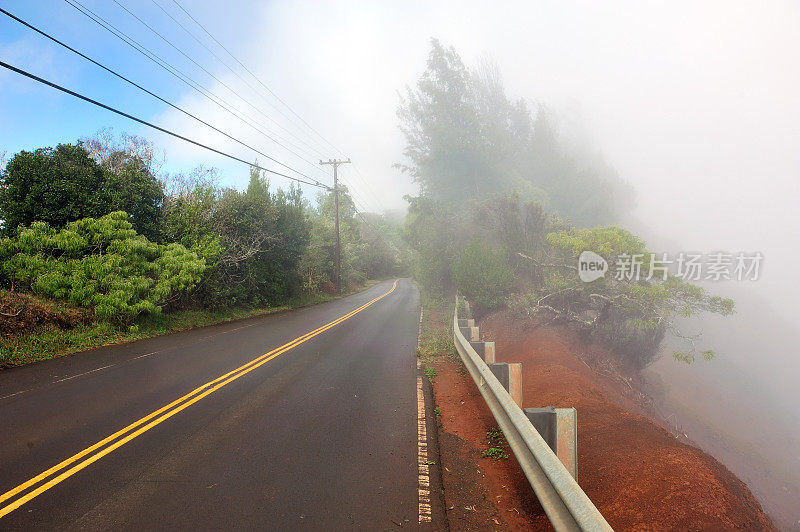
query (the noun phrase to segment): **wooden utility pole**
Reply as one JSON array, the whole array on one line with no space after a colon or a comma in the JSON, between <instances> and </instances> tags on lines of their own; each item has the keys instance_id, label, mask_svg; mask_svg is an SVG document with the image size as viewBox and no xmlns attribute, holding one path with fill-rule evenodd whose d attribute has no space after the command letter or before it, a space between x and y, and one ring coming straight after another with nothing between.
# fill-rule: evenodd
<instances>
[{"instance_id":1,"label":"wooden utility pole","mask_svg":"<svg viewBox=\"0 0 800 532\"><path fill-rule=\"evenodd\" d=\"M319 160L321 165L332 165L334 172L334 188L333 186L335 209L335 231L336 235L335 244L335 284L338 293L341 293L341 256L340 243L339 220L339 193L337 169L340 164L346 164L351 162L349 158L346 160L340 160L330 159L326 161Z\"/></svg>"}]
</instances>

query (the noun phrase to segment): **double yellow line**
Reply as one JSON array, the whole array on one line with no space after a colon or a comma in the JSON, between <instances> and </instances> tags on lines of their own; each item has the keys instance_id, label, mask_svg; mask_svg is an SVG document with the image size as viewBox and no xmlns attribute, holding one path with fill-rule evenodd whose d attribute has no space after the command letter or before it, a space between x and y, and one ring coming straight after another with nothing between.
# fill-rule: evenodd
<instances>
[{"instance_id":1,"label":"double yellow line","mask_svg":"<svg viewBox=\"0 0 800 532\"><path fill-rule=\"evenodd\" d=\"M0 504L57 473L62 472L26 494L0 509L0 519L59 483L157 425L217 390L273 359L350 318L391 293L395 290L398 281L396 279L391 289L354 310L259 357L219 377L200 386L194 390L81 451L40 474L0 495ZM65 470L69 465L80 462Z\"/></svg>"}]
</instances>

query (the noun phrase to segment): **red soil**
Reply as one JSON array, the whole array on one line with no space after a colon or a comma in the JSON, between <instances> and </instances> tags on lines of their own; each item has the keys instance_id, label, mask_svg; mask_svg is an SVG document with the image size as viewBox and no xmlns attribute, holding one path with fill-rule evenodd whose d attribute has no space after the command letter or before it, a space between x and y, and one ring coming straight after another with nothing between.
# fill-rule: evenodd
<instances>
[{"instance_id":1,"label":"red soil","mask_svg":"<svg viewBox=\"0 0 800 532\"><path fill-rule=\"evenodd\" d=\"M570 331L545 327L537 328L511 320L505 312L489 316L480 323L482 339L496 342L497 361L523 362L523 406L576 407L578 414L578 444L579 484L615 530L679 529L684 530L774 530L772 523L746 485L714 458L679 440L648 417L647 397L639 391L636 373L621 367L600 350L583 346ZM510 450L508 459L495 460L481 457L481 451L489 447L485 432L497 425L472 380L459 363L442 357L435 365L437 372L434 384L435 402L441 409L440 446L448 518L452 529L550 529L549 523Z\"/></svg>"},{"instance_id":2,"label":"red soil","mask_svg":"<svg viewBox=\"0 0 800 532\"><path fill-rule=\"evenodd\" d=\"M80 323L87 323L90 319L89 311L64 304L47 301L24 294L0 289L0 336L7 337L24 332L28 332L45 325L50 325L65 329L71 328Z\"/></svg>"}]
</instances>

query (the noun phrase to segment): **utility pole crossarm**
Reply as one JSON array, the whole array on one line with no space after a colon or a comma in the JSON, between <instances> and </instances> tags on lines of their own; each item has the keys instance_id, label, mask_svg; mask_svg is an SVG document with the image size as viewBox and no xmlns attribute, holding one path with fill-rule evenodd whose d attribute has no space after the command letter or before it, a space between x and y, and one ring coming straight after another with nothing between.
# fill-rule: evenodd
<instances>
[{"instance_id":1,"label":"utility pole crossarm","mask_svg":"<svg viewBox=\"0 0 800 532\"><path fill-rule=\"evenodd\" d=\"M350 157L346 160L329 159L328 161L319 160L321 165L332 165L334 172L334 188L333 186L335 209L335 232L336 236L335 249L335 284L338 293L341 293L341 254L340 243L339 220L339 198L338 175L337 171L339 165L346 164L351 162Z\"/></svg>"}]
</instances>

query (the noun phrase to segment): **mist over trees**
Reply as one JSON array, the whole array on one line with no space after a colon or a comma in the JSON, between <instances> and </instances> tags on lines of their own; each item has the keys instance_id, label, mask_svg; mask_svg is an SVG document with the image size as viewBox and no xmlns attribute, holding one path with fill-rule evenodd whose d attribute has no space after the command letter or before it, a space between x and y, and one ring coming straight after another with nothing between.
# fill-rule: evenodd
<instances>
[{"instance_id":1,"label":"mist over trees","mask_svg":"<svg viewBox=\"0 0 800 532\"><path fill-rule=\"evenodd\" d=\"M616 279L613 273L587 283L578 278L578 256L584 251L594 252L611 264L620 256L649 255L645 242L613 224L621 210L633 204L631 189L592 149L561 137L555 116L540 105L533 113L523 99L513 101L506 95L497 66L487 62L474 71L466 67L456 51L433 39L426 68L415 87L402 97L397 114L406 139L405 162L398 165L420 186L420 196L407 198L410 204L403 234L414 252L412 262L415 278L429 291L441 293L454 287L473 301L482 313L505 305L516 314L539 323L562 323L610 346L618 356L640 369L655 361L667 332L686 340L686 348L673 351L674 358L689 363L699 356L713 359L714 351L697 347L697 336L682 335L675 323L704 311L726 315L733 312L733 301L717 297L672 275L654 276L658 264L643 264L640 277Z\"/></svg>"},{"instance_id":2,"label":"mist over trees","mask_svg":"<svg viewBox=\"0 0 800 532\"><path fill-rule=\"evenodd\" d=\"M632 189L593 153L583 151L559 138L557 121L554 114L541 105L532 110L523 98L512 100L506 94L499 69L493 63L485 62L477 69L468 69L454 48L445 46L433 38L426 69L413 89L409 87L398 108L400 128L406 139L405 155L407 162L395 165L408 173L420 187L421 195L446 204L484 198L488 195L514 191L523 201L534 200L580 227L614 222L620 210L632 206Z\"/></svg>"}]
</instances>

